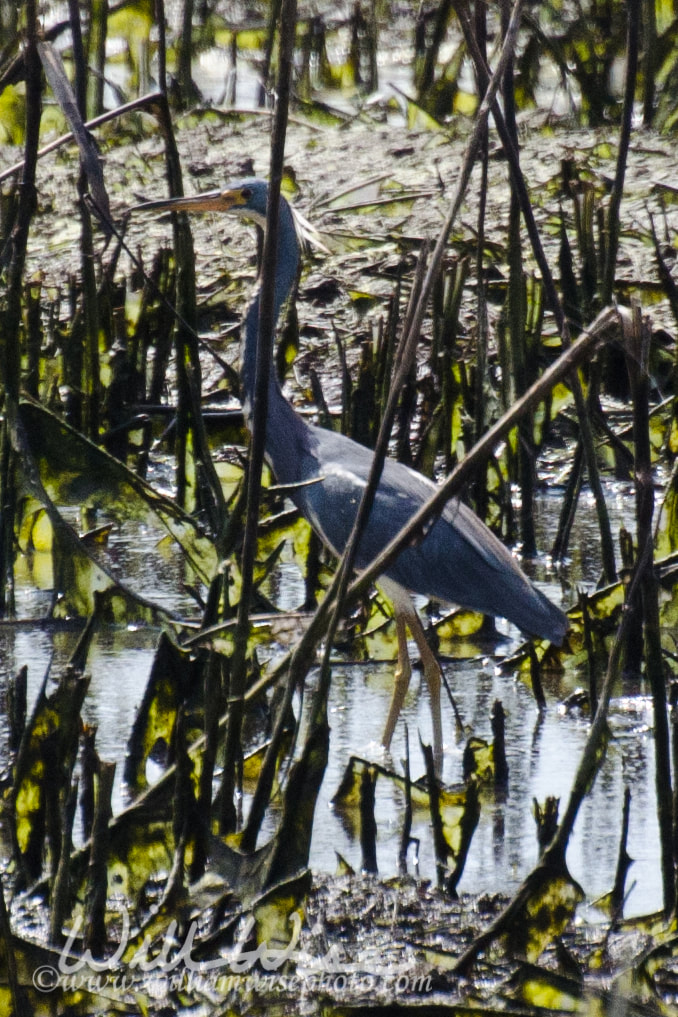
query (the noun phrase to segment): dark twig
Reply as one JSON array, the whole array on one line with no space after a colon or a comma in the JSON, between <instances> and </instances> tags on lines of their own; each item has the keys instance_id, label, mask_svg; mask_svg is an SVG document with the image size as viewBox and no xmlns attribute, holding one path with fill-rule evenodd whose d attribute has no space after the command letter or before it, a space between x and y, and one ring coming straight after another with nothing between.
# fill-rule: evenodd
<instances>
[{"instance_id":1,"label":"dark twig","mask_svg":"<svg viewBox=\"0 0 678 1017\"><path fill-rule=\"evenodd\" d=\"M632 390L635 463L638 561L642 568L640 591L642 604L646 674L651 686L654 712L655 774L665 912L670 913L675 903L675 883L672 832L672 788L669 728L659 616L658 585L653 566L653 532L654 492L649 421L649 354L651 333L648 320L641 317L640 306L636 304L633 309L632 346L626 358ZM629 596L628 603L633 604L634 600Z\"/></svg>"},{"instance_id":2,"label":"dark twig","mask_svg":"<svg viewBox=\"0 0 678 1017\"><path fill-rule=\"evenodd\" d=\"M459 848L456 854L454 867L445 883L445 889L448 894L456 897L457 887L462 877L474 833L480 817L480 803L478 782L474 777L467 781L466 792L466 797L463 814L460 823L461 828Z\"/></svg>"},{"instance_id":3,"label":"dark twig","mask_svg":"<svg viewBox=\"0 0 678 1017\"><path fill-rule=\"evenodd\" d=\"M360 836L362 860L362 869L365 873L374 874L378 872L376 849L376 838L377 830L374 811L375 805L375 793L376 777L371 768L365 767L361 775L360 792Z\"/></svg>"},{"instance_id":4,"label":"dark twig","mask_svg":"<svg viewBox=\"0 0 678 1017\"><path fill-rule=\"evenodd\" d=\"M496 700L493 705L491 713L491 724L493 735L493 747L494 781L495 787L507 787L509 776L509 769L506 755L505 734L505 712L501 700Z\"/></svg>"},{"instance_id":5,"label":"dark twig","mask_svg":"<svg viewBox=\"0 0 678 1017\"><path fill-rule=\"evenodd\" d=\"M84 123L85 86L83 69L84 57L82 50L82 39L77 30L80 27L78 5L71 0L72 29L75 43L79 38L80 48L76 47L76 67L81 72L76 74L76 86L78 93L76 97L65 71L60 55L52 43L40 42L38 48L47 79L58 102L71 127L72 133L78 145L81 168L97 206L104 213L103 224L111 220L107 193L101 164L97 148Z\"/></svg>"},{"instance_id":6,"label":"dark twig","mask_svg":"<svg viewBox=\"0 0 678 1017\"><path fill-rule=\"evenodd\" d=\"M560 561L566 556L578 501L582 486L583 460L583 446L581 440L578 440L576 446L562 501L557 532L551 551L551 555L555 561Z\"/></svg>"},{"instance_id":7,"label":"dark twig","mask_svg":"<svg viewBox=\"0 0 678 1017\"><path fill-rule=\"evenodd\" d=\"M629 855L627 849L629 825L631 794L630 788L626 785L624 792L622 819L622 825L617 865L614 884L611 895L611 911L616 921L621 919L625 895L625 887L627 874L633 860Z\"/></svg>"},{"instance_id":8,"label":"dark twig","mask_svg":"<svg viewBox=\"0 0 678 1017\"><path fill-rule=\"evenodd\" d=\"M425 760L426 780L429 802L429 812L433 833L434 849L436 861L437 885L442 888L444 880L444 875L447 868L447 859L452 854L445 836L440 809L440 801L439 784L436 774L432 747L423 743L420 737L420 746Z\"/></svg>"},{"instance_id":9,"label":"dark twig","mask_svg":"<svg viewBox=\"0 0 678 1017\"><path fill-rule=\"evenodd\" d=\"M588 605L588 597L584 591L579 591L579 604L582 615L582 620L584 639L584 646L586 651L589 688L589 700L591 717L595 715L598 703L596 660L594 652L591 620Z\"/></svg>"},{"instance_id":10,"label":"dark twig","mask_svg":"<svg viewBox=\"0 0 678 1017\"><path fill-rule=\"evenodd\" d=\"M541 680L541 675L540 662L534 647L530 642L528 650L530 662L530 675L533 693L535 700L540 711L546 710L546 701Z\"/></svg>"},{"instance_id":11,"label":"dark twig","mask_svg":"<svg viewBox=\"0 0 678 1017\"><path fill-rule=\"evenodd\" d=\"M7 718L10 730L9 735L10 750L14 753L18 751L26 724L27 710L27 690L28 670L27 665L23 665L15 675L10 675L7 685Z\"/></svg>"},{"instance_id":12,"label":"dark twig","mask_svg":"<svg viewBox=\"0 0 678 1017\"><path fill-rule=\"evenodd\" d=\"M62 930L63 925L72 905L71 868L72 834L78 796L78 784L76 780L68 790L62 789L60 805L62 811L61 828L61 841L58 864L52 887L50 917L50 940L56 946L60 945L63 939Z\"/></svg>"},{"instance_id":13,"label":"dark twig","mask_svg":"<svg viewBox=\"0 0 678 1017\"><path fill-rule=\"evenodd\" d=\"M638 64L640 18L641 0L627 0L627 23L626 72L624 100L614 182L609 202L607 218L607 240L601 302L605 305L611 301L613 293L619 238L620 222L619 215L624 186L624 182L632 125Z\"/></svg>"},{"instance_id":14,"label":"dark twig","mask_svg":"<svg viewBox=\"0 0 678 1017\"><path fill-rule=\"evenodd\" d=\"M407 871L407 853L411 839L412 813L411 777L410 762L409 735L407 725L405 722L405 757L402 762L405 779L405 805L403 817L403 826L398 859L399 863L399 871L403 876Z\"/></svg>"},{"instance_id":15,"label":"dark twig","mask_svg":"<svg viewBox=\"0 0 678 1017\"><path fill-rule=\"evenodd\" d=\"M116 768L114 763L102 762L100 766L95 815L90 851L86 897L86 910L84 934L84 947L89 949L94 957L103 957L106 941L105 912L108 880L107 869L109 844L108 833L108 824L112 814L111 797L114 777Z\"/></svg>"},{"instance_id":16,"label":"dark twig","mask_svg":"<svg viewBox=\"0 0 678 1017\"><path fill-rule=\"evenodd\" d=\"M552 841L557 831L559 807L561 800L553 796L548 796L545 801L543 808L535 797L533 800L533 813L537 829L537 840L541 851Z\"/></svg>"}]
</instances>

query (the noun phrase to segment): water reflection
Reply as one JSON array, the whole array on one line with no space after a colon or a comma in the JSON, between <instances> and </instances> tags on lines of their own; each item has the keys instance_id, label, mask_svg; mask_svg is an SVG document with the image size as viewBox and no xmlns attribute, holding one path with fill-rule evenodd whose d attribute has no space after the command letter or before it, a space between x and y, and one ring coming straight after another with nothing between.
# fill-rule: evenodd
<instances>
[{"instance_id":1,"label":"water reflection","mask_svg":"<svg viewBox=\"0 0 678 1017\"><path fill-rule=\"evenodd\" d=\"M507 796L496 795L491 788L482 791L482 813L459 890L476 893L514 890L537 859L536 827L532 815L533 798L543 803L547 796L559 797L563 811L588 731L587 721L578 716L563 716L554 704L540 718L530 691L512 676L498 673L491 661L473 660L446 666L446 673L465 724L471 726L475 735L491 740L490 707L498 697L506 710L506 735L510 782ZM649 734L636 732L629 747L626 734L614 738L593 790L581 811L567 858L570 870L592 900L612 887L616 867L624 785L632 786L632 814L628 853L637 861L630 873L636 884L629 897L627 913L643 913L661 905L654 796L652 787L653 743ZM339 784L342 768L351 752L387 763L377 742L391 694L392 664L376 664L368 668L355 666L335 669L330 720L332 735L330 764L316 818L311 865L322 871L332 867L335 850L357 869L361 864L359 842L332 811L329 803ZM383 781L377 784L378 863L382 876L397 873L402 809L399 793ZM424 694L414 681L402 715L410 731L413 777L423 772L417 734L430 741L430 717ZM446 740L444 774L447 783L461 782L464 741L456 739L452 709L444 704ZM419 873L429 879L435 879L435 860L427 815L415 811L412 836L420 838ZM398 728L392 750L396 770L403 772L399 762L404 753L403 729ZM614 708L613 731L624 730L625 720Z\"/></svg>"}]
</instances>

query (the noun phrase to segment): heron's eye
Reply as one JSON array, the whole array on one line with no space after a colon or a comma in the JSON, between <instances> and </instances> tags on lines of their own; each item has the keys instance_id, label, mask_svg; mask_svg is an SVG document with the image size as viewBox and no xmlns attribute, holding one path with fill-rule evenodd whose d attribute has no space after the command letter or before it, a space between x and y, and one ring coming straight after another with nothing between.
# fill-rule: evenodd
<instances>
[{"instance_id":1,"label":"heron's eye","mask_svg":"<svg viewBox=\"0 0 678 1017\"><path fill-rule=\"evenodd\" d=\"M252 196L252 192L251 188L246 187L241 190L241 196L245 201L249 200Z\"/></svg>"}]
</instances>

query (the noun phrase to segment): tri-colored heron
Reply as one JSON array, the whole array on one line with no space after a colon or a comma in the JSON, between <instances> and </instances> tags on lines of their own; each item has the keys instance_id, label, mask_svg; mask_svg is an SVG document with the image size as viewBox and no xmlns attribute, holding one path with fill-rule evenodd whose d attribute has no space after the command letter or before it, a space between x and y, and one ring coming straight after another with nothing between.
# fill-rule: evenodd
<instances>
[{"instance_id":1,"label":"tri-colored heron","mask_svg":"<svg viewBox=\"0 0 678 1017\"><path fill-rule=\"evenodd\" d=\"M394 605L398 645L398 658L393 695L382 738L383 745L388 749L412 674L406 639L408 628L417 645L430 695L433 726L434 756L440 765L443 745L440 704L441 669L429 646L410 593L507 619L527 633L561 643L568 628L568 617L529 581L504 545L462 501L452 499L419 544L407 547L380 578L378 583ZM328 548L338 557L345 548L370 470L373 452L345 436L305 422L283 395L273 367L269 384L266 453L278 483L290 487L290 497ZM373 507L356 555L356 569L364 569L426 501L435 487L431 480L402 464L387 458ZM233 182L223 189L191 197L150 202L144 208L232 212L265 225L268 184L254 178ZM292 210L281 196L274 298L275 320L295 284L300 256ZM245 316L241 373L245 418L250 421L254 390L260 295L257 289Z\"/></svg>"}]
</instances>

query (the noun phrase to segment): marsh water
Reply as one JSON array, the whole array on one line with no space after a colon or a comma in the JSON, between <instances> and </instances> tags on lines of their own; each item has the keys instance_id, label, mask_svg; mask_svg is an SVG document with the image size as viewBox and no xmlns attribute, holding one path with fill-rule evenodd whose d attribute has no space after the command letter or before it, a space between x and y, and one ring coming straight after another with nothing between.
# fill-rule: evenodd
<instances>
[{"instance_id":1,"label":"marsh water","mask_svg":"<svg viewBox=\"0 0 678 1017\"><path fill-rule=\"evenodd\" d=\"M540 715L529 686L499 665L520 643L520 633L499 621L502 639L445 646L444 670L466 729L491 740L490 710L498 698L506 711L506 737L510 777L507 793L483 792L480 818L459 890L474 894L513 890L537 861L536 829L532 816L533 801L556 795L564 808L588 729L589 717L577 709L567 710L561 702L573 689L571 676L546 688L548 709ZM567 859L572 874L581 884L590 903L611 888L616 867L624 787L632 788L629 852L633 860L626 914L645 913L661 906L653 767L652 709L641 688L618 688L611 713L613 737L597 781L580 814ZM405 742L402 723L397 730L390 757L379 747L379 737L390 699L394 661L352 661L335 654L330 705L331 747L329 762L316 812L310 864L316 874L335 872L339 855L357 871L361 864L359 832L351 815L331 806L350 756L367 757L400 771ZM83 720L98 727L97 744L101 757L118 763L114 807L117 812L125 803L125 789L120 778L128 736L148 678L159 633L151 628L105 627L96 634L87 662L92 684L83 709ZM159 534L140 526L123 534L112 534L106 557L122 581L152 599L183 614L191 606L183 590L180 558L158 546ZM29 672L29 710L48 667L55 674L72 652L81 629L29 622L0 627L0 648L5 676L26 664ZM376 790L377 856L381 877L396 875L404 803L399 790L382 777ZM599 576L598 538L593 507L584 492L572 543L584 557L572 571L591 590ZM430 740L430 718L427 697L416 668L403 715L409 730L413 777L424 773L417 735ZM18 572L18 609L22 619L43 616L50 594L35 592L40 580L41 556L35 554ZM415 811L412 836L420 842L408 852L409 871L434 881L435 861L428 815ZM567 562L556 572L544 557L523 564L549 596L567 607L572 599ZM448 785L461 782L465 737L457 736L451 706L443 701L445 739L444 780ZM303 581L293 564L283 566L270 587L279 604L288 610L303 601ZM537 502L538 540L545 547L555 526L561 499L553 489ZM609 485L606 494L617 525L632 526L633 498L628 484Z\"/></svg>"}]
</instances>

